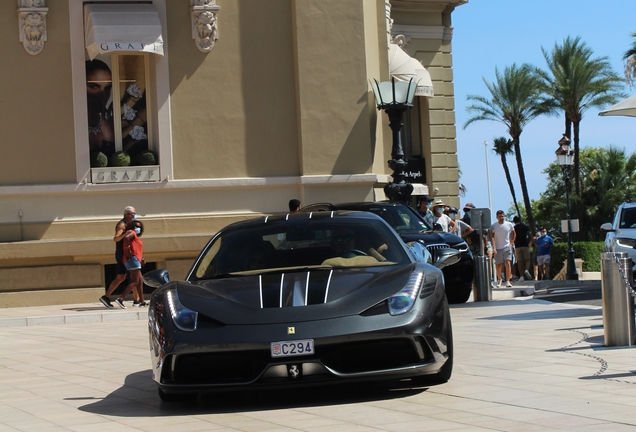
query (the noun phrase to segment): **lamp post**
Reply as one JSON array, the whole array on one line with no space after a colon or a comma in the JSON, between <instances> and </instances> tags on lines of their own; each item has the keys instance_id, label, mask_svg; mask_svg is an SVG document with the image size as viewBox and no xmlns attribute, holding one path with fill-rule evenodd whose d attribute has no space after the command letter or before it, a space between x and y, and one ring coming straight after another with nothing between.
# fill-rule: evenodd
<instances>
[{"instance_id":1,"label":"lamp post","mask_svg":"<svg viewBox=\"0 0 636 432\"><path fill-rule=\"evenodd\" d=\"M488 153L487 146L488 148L488 142L484 140L485 156L487 180L488 202L488 207L492 212L491 194L490 179L489 174Z\"/></svg>"},{"instance_id":2,"label":"lamp post","mask_svg":"<svg viewBox=\"0 0 636 432\"><path fill-rule=\"evenodd\" d=\"M372 86L378 110L384 110L388 115L390 121L389 125L392 131L392 143L391 160L388 161L388 165L393 171L392 175L393 181L385 186L384 191L390 201L407 202L413 190L413 186L409 183L405 181L405 177L404 173L407 163L404 157L400 135L400 131L403 125L403 115L406 110L411 107L417 86L417 82L412 79L408 82L396 81L393 77L391 81L381 82L374 80Z\"/></svg>"},{"instance_id":3,"label":"lamp post","mask_svg":"<svg viewBox=\"0 0 636 432\"><path fill-rule=\"evenodd\" d=\"M570 174L573 163L573 154L570 145L570 139L563 133L563 137L558 141L559 147L556 152L558 164L562 167L566 190L566 212L568 240L568 246L566 266L566 280L578 280L579 278L575 264L575 260L572 239L572 225L570 217L570 201L569 197L570 187Z\"/></svg>"}]
</instances>

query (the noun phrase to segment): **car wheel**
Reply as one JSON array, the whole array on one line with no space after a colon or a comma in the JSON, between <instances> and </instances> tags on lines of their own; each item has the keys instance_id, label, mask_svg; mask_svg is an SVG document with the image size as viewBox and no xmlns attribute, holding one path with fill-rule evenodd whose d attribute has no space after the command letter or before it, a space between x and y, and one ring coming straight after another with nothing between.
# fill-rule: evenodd
<instances>
[{"instance_id":1,"label":"car wheel","mask_svg":"<svg viewBox=\"0 0 636 432\"><path fill-rule=\"evenodd\" d=\"M472 281L471 283L457 284L458 285L451 284L447 284L446 289L446 294L449 304L459 304L466 303L470 297L472 290Z\"/></svg>"},{"instance_id":2,"label":"car wheel","mask_svg":"<svg viewBox=\"0 0 636 432\"><path fill-rule=\"evenodd\" d=\"M186 401L196 399L198 393L167 393L158 388L158 394L160 398L163 402L171 402Z\"/></svg>"}]
</instances>

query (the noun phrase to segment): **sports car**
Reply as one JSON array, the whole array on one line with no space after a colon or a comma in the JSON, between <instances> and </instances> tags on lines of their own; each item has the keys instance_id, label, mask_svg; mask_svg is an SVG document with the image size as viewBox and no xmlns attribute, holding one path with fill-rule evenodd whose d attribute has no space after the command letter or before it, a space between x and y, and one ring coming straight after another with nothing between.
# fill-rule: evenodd
<instances>
[{"instance_id":1,"label":"sports car","mask_svg":"<svg viewBox=\"0 0 636 432\"><path fill-rule=\"evenodd\" d=\"M170 281L166 270L155 270L144 275L144 282L157 288L151 296L148 321L152 371L161 399L167 401L202 392L244 387L300 386L361 381L411 380L418 385L443 383L451 377L453 362L451 318L444 290L444 279L440 268L458 261L460 252L449 248L433 257L420 243L406 244L384 220L372 213L341 211L263 217L230 225L213 236L195 261L184 281Z\"/></svg>"}]
</instances>

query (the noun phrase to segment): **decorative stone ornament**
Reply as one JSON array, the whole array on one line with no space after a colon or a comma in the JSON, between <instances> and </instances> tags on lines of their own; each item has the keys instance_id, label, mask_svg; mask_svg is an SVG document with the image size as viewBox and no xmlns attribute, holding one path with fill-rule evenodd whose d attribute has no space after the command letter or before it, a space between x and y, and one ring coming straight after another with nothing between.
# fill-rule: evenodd
<instances>
[{"instance_id":1,"label":"decorative stone ornament","mask_svg":"<svg viewBox=\"0 0 636 432\"><path fill-rule=\"evenodd\" d=\"M46 15L49 9L45 7L45 0L20 0L18 9L19 27L19 38L27 52L32 55L36 55L40 53L44 47L44 43L47 39L46 22Z\"/></svg>"},{"instance_id":2,"label":"decorative stone ornament","mask_svg":"<svg viewBox=\"0 0 636 432\"><path fill-rule=\"evenodd\" d=\"M217 14L220 10L220 6L216 5L216 0L191 0L191 10L192 36L199 50L205 53L209 52L214 47L215 43L218 39Z\"/></svg>"}]
</instances>

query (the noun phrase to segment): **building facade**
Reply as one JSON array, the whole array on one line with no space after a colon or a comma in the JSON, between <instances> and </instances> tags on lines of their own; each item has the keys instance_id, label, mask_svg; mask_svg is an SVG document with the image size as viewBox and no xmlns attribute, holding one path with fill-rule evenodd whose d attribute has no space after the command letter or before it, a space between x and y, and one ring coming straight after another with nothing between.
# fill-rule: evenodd
<instances>
[{"instance_id":1,"label":"building facade","mask_svg":"<svg viewBox=\"0 0 636 432\"><path fill-rule=\"evenodd\" d=\"M376 110L370 82L390 79L389 53L392 42L420 62L430 75L433 96L418 96L405 122L404 145L408 155L422 166L420 193L434 192L452 205L459 204L454 116L450 19L453 9L468 0L274 0L106 1L64 0L20 0L0 3L0 80L4 83L0 103L0 307L91 301L102 295L114 257L113 230L126 205L133 205L145 224L144 259L182 278L201 247L223 225L246 218L285 211L290 198L298 198L305 204L324 201L338 202L385 199L382 188L390 179L391 136L386 115Z\"/></svg>"}]
</instances>

